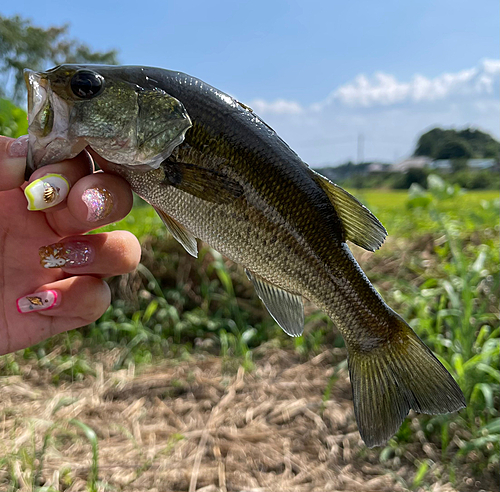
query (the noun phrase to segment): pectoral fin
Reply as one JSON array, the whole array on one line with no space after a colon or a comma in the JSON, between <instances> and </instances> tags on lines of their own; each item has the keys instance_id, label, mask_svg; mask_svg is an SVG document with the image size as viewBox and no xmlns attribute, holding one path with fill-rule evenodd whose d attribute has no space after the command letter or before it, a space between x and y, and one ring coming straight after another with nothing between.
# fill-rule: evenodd
<instances>
[{"instance_id":1,"label":"pectoral fin","mask_svg":"<svg viewBox=\"0 0 500 492\"><path fill-rule=\"evenodd\" d=\"M347 239L359 246L369 251L374 251L380 247L387 235L387 231L377 218L363 205L354 197L346 191L314 171L310 170L312 177L321 187L327 195L341 220Z\"/></svg>"},{"instance_id":2,"label":"pectoral fin","mask_svg":"<svg viewBox=\"0 0 500 492\"><path fill-rule=\"evenodd\" d=\"M169 216L159 209L154 207L156 211L169 231L172 235L186 250L190 254L196 258L198 255L198 250L196 238L179 223L174 219Z\"/></svg>"},{"instance_id":3,"label":"pectoral fin","mask_svg":"<svg viewBox=\"0 0 500 492\"><path fill-rule=\"evenodd\" d=\"M301 295L291 293L276 286L266 281L248 270L245 270L248 278L252 281L257 294L264 304L273 318L284 331L284 332L293 337L297 337L302 335L304 327L304 314L303 303Z\"/></svg>"},{"instance_id":4,"label":"pectoral fin","mask_svg":"<svg viewBox=\"0 0 500 492\"><path fill-rule=\"evenodd\" d=\"M207 201L217 203L230 203L241 196L243 193L243 189L241 185L224 174L192 164L183 163L167 160L162 164L165 175L165 184L173 186L187 193Z\"/></svg>"}]
</instances>

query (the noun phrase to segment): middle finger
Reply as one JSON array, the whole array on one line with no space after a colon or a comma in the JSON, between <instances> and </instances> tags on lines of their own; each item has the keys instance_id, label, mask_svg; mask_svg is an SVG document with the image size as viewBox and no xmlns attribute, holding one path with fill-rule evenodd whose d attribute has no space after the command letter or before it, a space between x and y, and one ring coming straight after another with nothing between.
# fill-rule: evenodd
<instances>
[{"instance_id":1,"label":"middle finger","mask_svg":"<svg viewBox=\"0 0 500 492\"><path fill-rule=\"evenodd\" d=\"M98 172L84 177L77 181L71 189L66 200L66 208L47 213L47 220L56 233L63 237L75 234L81 234L122 219L130 212L133 202L132 192L127 182L123 179L115 175Z\"/></svg>"}]
</instances>

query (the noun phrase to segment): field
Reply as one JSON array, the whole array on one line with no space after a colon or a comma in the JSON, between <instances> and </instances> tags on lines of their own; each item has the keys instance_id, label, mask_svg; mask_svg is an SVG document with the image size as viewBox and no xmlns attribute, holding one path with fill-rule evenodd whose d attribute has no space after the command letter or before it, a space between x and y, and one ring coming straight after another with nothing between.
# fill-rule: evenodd
<instances>
[{"instance_id":1,"label":"field","mask_svg":"<svg viewBox=\"0 0 500 492\"><path fill-rule=\"evenodd\" d=\"M241 269L205 246L195 260L169 237L152 209L138 202L131 215L111 228L127 228L141 238L144 259L135 273L109 281L114 295L113 305L97 323L50 340L32 348L0 358L0 490L73 491L81 490L234 491L435 491L498 491L500 421L499 366L499 198L497 192L462 192L431 175L427 191L414 186L409 192L370 190L352 191L378 216L390 233L385 245L375 254L352 248L361 266L389 304L403 315L459 382L469 406L458 414L441 416L411 415L386 447L368 450L360 440L353 414L343 341L330 320L307 303L305 336L295 339L287 338L266 313Z\"/></svg>"}]
</instances>

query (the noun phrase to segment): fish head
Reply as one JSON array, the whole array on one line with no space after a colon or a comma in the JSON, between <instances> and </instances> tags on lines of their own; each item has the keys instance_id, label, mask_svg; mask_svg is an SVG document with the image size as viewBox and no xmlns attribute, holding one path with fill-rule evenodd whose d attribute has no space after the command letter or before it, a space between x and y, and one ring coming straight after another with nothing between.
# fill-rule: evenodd
<instances>
[{"instance_id":1,"label":"fish head","mask_svg":"<svg viewBox=\"0 0 500 492\"><path fill-rule=\"evenodd\" d=\"M61 65L45 72L25 71L25 79L28 90L28 127L29 138L27 167L31 172L42 166L74 157L88 146L103 158L116 164L147 170L157 168L184 139L185 133L191 126L191 121L182 103L160 88L145 83L141 85L141 77L136 76L131 80L125 67L98 65ZM139 71L142 67L128 67Z\"/></svg>"}]
</instances>

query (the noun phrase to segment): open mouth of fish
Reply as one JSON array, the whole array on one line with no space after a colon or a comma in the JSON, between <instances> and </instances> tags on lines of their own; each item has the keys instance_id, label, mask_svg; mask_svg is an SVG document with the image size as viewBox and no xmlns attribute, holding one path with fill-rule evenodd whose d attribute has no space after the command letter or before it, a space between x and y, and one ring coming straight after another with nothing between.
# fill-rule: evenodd
<instances>
[{"instance_id":1,"label":"open mouth of fish","mask_svg":"<svg viewBox=\"0 0 500 492\"><path fill-rule=\"evenodd\" d=\"M73 158L84 149L87 144L84 138L76 138L70 134L70 126L71 109L67 102L53 92L47 79L43 74L29 70L25 70L24 75L28 91L28 107L29 141L27 163L28 167L31 172L44 165L54 162L54 157L59 160Z\"/></svg>"}]
</instances>

